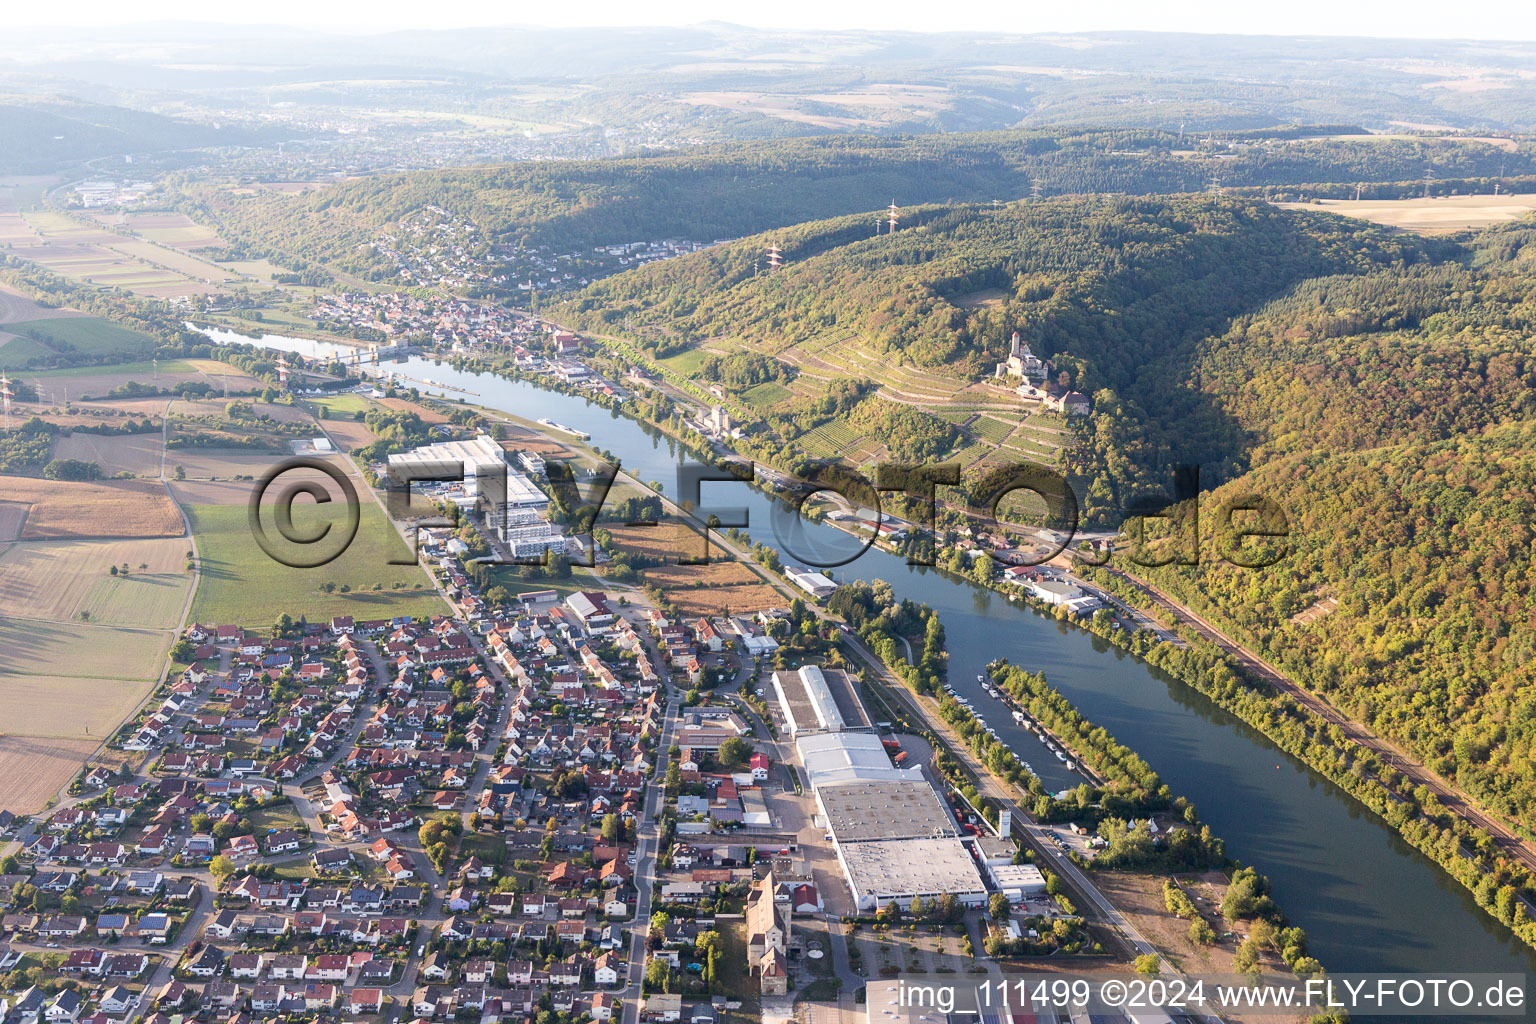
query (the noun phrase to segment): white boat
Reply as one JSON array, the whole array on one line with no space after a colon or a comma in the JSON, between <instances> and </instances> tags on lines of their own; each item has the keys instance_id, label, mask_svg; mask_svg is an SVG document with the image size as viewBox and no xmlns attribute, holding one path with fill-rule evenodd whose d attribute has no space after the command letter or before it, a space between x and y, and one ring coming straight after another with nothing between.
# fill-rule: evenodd
<instances>
[{"instance_id":1,"label":"white boat","mask_svg":"<svg viewBox=\"0 0 1536 1024\"><path fill-rule=\"evenodd\" d=\"M1061 761L1065 762L1066 758L1064 754L1059 750L1054 750L1055 756Z\"/></svg>"},{"instance_id":2,"label":"white boat","mask_svg":"<svg viewBox=\"0 0 1536 1024\"><path fill-rule=\"evenodd\" d=\"M976 678L978 682L984 682L985 678L983 674L978 674Z\"/></svg>"},{"instance_id":3,"label":"white boat","mask_svg":"<svg viewBox=\"0 0 1536 1024\"><path fill-rule=\"evenodd\" d=\"M1022 712L1018 710L1014 710L1012 714L1015 722L1020 723L1024 722L1024 716Z\"/></svg>"},{"instance_id":4,"label":"white boat","mask_svg":"<svg viewBox=\"0 0 1536 1024\"><path fill-rule=\"evenodd\" d=\"M1065 766L1068 771L1074 771L1075 767L1073 762L1069 760L1065 761Z\"/></svg>"},{"instance_id":5,"label":"white boat","mask_svg":"<svg viewBox=\"0 0 1536 1024\"><path fill-rule=\"evenodd\" d=\"M589 440L591 435L583 431L562 424L547 418L541 418L538 422L542 425L570 434L584 440Z\"/></svg>"}]
</instances>

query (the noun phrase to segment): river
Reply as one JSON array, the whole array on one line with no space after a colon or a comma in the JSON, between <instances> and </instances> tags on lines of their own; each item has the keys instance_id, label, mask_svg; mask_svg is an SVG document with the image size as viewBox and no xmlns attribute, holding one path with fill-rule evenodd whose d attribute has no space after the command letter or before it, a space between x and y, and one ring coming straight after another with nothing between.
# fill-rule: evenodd
<instances>
[{"instance_id":1,"label":"river","mask_svg":"<svg viewBox=\"0 0 1536 1024\"><path fill-rule=\"evenodd\" d=\"M1269 875L1278 904L1310 937L1311 952L1333 972L1536 972L1536 954L1477 906L1469 893L1348 795L1194 690L1096 637L1005 599L1000 595L872 548L832 573L837 579L885 579L899 594L937 609L946 630L951 681L1052 788L1079 782L981 690L975 676L997 656L1041 673L1091 720L1143 756L1175 792L1190 799L1233 856ZM651 428L586 400L488 374L467 373L419 356L390 365L406 376L432 379L478 393L473 402L528 419L547 418L582 429L641 481L660 481L673 497L680 447ZM786 564L800 564L808 546L847 553L854 540L831 526L797 523L786 529L783 507L754 489L726 484L705 485L704 503L748 509L751 537L778 547ZM345 345L269 335L257 341L222 329L203 331L217 341L253 343L310 356L352 352ZM454 400L460 394L421 385L420 390Z\"/></svg>"}]
</instances>

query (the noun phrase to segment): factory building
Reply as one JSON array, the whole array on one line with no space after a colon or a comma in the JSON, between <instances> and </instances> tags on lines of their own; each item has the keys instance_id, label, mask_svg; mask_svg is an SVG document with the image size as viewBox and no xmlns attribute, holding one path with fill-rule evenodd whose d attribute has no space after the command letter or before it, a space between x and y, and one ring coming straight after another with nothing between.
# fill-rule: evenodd
<instances>
[{"instance_id":1,"label":"factory building","mask_svg":"<svg viewBox=\"0 0 1536 1024\"><path fill-rule=\"evenodd\" d=\"M389 472L399 480L453 477L455 473L462 474L464 499L483 505L486 526L507 543L515 557L564 552L566 540L542 515L551 501L529 478L508 464L507 453L495 439L483 433L472 439L444 441L389 456Z\"/></svg>"}]
</instances>

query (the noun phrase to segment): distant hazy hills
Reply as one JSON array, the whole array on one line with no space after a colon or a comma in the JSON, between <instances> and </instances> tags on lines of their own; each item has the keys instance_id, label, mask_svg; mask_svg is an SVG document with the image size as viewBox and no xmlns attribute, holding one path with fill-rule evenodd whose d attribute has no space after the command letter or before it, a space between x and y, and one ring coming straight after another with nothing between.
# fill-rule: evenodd
<instances>
[{"instance_id":1,"label":"distant hazy hills","mask_svg":"<svg viewBox=\"0 0 1536 1024\"><path fill-rule=\"evenodd\" d=\"M46 173L78 161L122 154L144 153L222 145L249 144L260 141L259 135L244 129L224 129L214 125L172 118L138 110L54 97L0 96L0 173Z\"/></svg>"},{"instance_id":2,"label":"distant hazy hills","mask_svg":"<svg viewBox=\"0 0 1536 1024\"><path fill-rule=\"evenodd\" d=\"M210 109L268 109L276 99L374 111L409 110L497 116L554 125L597 124L609 129L659 123L692 127L703 140L774 137L783 133L965 131L1067 124L1228 130L1296 123L1351 123L1377 129L1406 125L1513 131L1536 129L1536 43L1117 32L1061 34L767 31L713 22L684 28L556 29L511 26L433 31L340 34L270 26L156 25L114 27L111 31L20 29L0 41L0 74L36 88L131 102L217 103Z\"/></svg>"}]
</instances>

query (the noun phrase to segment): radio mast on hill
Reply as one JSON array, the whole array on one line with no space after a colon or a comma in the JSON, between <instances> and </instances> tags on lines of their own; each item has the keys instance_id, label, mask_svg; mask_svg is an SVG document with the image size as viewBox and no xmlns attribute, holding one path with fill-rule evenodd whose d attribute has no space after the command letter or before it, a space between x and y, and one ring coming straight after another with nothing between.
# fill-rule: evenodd
<instances>
[{"instance_id":1,"label":"radio mast on hill","mask_svg":"<svg viewBox=\"0 0 1536 1024\"><path fill-rule=\"evenodd\" d=\"M898 208L893 197L891 204L888 208L889 212L889 233L894 234L898 224Z\"/></svg>"}]
</instances>

